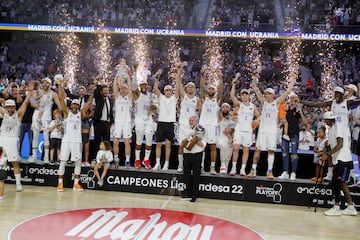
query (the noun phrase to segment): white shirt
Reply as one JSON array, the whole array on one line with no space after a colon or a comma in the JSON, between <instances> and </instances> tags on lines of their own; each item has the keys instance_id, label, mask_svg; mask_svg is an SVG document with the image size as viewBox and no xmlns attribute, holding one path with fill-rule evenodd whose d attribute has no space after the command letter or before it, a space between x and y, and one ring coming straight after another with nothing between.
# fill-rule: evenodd
<instances>
[{"instance_id":1,"label":"white shirt","mask_svg":"<svg viewBox=\"0 0 360 240\"><path fill-rule=\"evenodd\" d=\"M81 125L81 113L79 112L75 114L70 111L69 110L67 118L63 121L64 130L64 134L62 142L67 142L80 143L82 142Z\"/></svg>"},{"instance_id":2,"label":"white shirt","mask_svg":"<svg viewBox=\"0 0 360 240\"><path fill-rule=\"evenodd\" d=\"M235 129L236 131L247 132L252 132L252 122L254 118L254 113L255 107L253 103L249 103L249 105L246 105L242 103L241 102L240 107L237 112L237 120Z\"/></svg>"},{"instance_id":3,"label":"white shirt","mask_svg":"<svg viewBox=\"0 0 360 240\"><path fill-rule=\"evenodd\" d=\"M189 123L189 119L190 117L195 115L196 114L197 104L197 98L198 97L194 96L191 98L186 94L185 94L182 101L181 100L180 109L179 124L187 124Z\"/></svg>"},{"instance_id":4,"label":"white shirt","mask_svg":"<svg viewBox=\"0 0 360 240\"><path fill-rule=\"evenodd\" d=\"M50 138L62 139L63 137L63 132L59 129L56 127L51 131L50 136ZM57 121L56 120L52 120L49 125L49 129L50 128L54 127L57 123ZM61 121L60 119L60 122L62 125Z\"/></svg>"},{"instance_id":5,"label":"white shirt","mask_svg":"<svg viewBox=\"0 0 360 240\"><path fill-rule=\"evenodd\" d=\"M114 122L131 122L131 118L132 102L128 95L124 96L124 97L120 95L116 98L114 107L115 111Z\"/></svg>"},{"instance_id":6,"label":"white shirt","mask_svg":"<svg viewBox=\"0 0 360 240\"><path fill-rule=\"evenodd\" d=\"M200 126L201 125L205 125L218 126L218 115L220 108L216 98L209 99L211 98L206 97L204 103L203 101L202 109L199 121Z\"/></svg>"},{"instance_id":7,"label":"white shirt","mask_svg":"<svg viewBox=\"0 0 360 240\"><path fill-rule=\"evenodd\" d=\"M148 115L148 110L150 107L152 103L152 97L150 93L146 94L140 93L138 99L134 101L135 103L134 109L135 117L135 121L141 121L146 120L149 118Z\"/></svg>"},{"instance_id":8,"label":"white shirt","mask_svg":"<svg viewBox=\"0 0 360 240\"><path fill-rule=\"evenodd\" d=\"M262 105L261 118L259 129L259 132L266 133L270 133L277 134L278 116L278 104L277 106L275 99L274 101L270 103L266 101L265 101L263 107Z\"/></svg>"},{"instance_id":9,"label":"white shirt","mask_svg":"<svg viewBox=\"0 0 360 240\"><path fill-rule=\"evenodd\" d=\"M161 94L160 93L159 102L159 114L158 121L161 122L176 122L176 107L178 99L173 95L171 97L167 98L165 95Z\"/></svg>"},{"instance_id":10,"label":"white shirt","mask_svg":"<svg viewBox=\"0 0 360 240\"><path fill-rule=\"evenodd\" d=\"M334 165L338 163L339 159L343 162L351 162L352 160L352 156L350 148L350 140L349 136L346 136L346 134L342 127L335 122L335 124L331 127L329 127L328 132L328 141L331 148L334 148L337 144L337 140L335 140L339 137L343 138L343 146L340 150L333 154L332 155L332 161Z\"/></svg>"},{"instance_id":11,"label":"white shirt","mask_svg":"<svg viewBox=\"0 0 360 240\"><path fill-rule=\"evenodd\" d=\"M102 159L106 159L109 163L113 161L113 153L109 150L99 150L97 153L96 159L97 163L100 163Z\"/></svg>"},{"instance_id":12,"label":"white shirt","mask_svg":"<svg viewBox=\"0 0 360 240\"><path fill-rule=\"evenodd\" d=\"M310 132L308 131L300 131L299 134L299 140L298 149L303 150L309 150L311 145L311 139L313 138Z\"/></svg>"},{"instance_id":13,"label":"white shirt","mask_svg":"<svg viewBox=\"0 0 360 240\"><path fill-rule=\"evenodd\" d=\"M43 109L43 113L42 118L44 120L51 120L52 118L52 110L53 102L52 93L54 93L50 90L46 93L42 92L42 96L40 99L40 109Z\"/></svg>"},{"instance_id":14,"label":"white shirt","mask_svg":"<svg viewBox=\"0 0 360 240\"><path fill-rule=\"evenodd\" d=\"M204 147L201 147L197 144L196 143L190 151L188 149L184 148L184 153L198 153L204 151L204 150L206 146L206 142L204 138L200 140L202 142L203 146ZM187 136L187 138L188 140L192 138L190 136L194 135L195 132L194 129L189 127L189 129L185 130L186 132L187 133L183 136Z\"/></svg>"},{"instance_id":15,"label":"white shirt","mask_svg":"<svg viewBox=\"0 0 360 240\"><path fill-rule=\"evenodd\" d=\"M6 111L3 115L3 120L0 129L0 136L3 137L18 137L19 135L19 130L20 124L17 112L16 112L10 116Z\"/></svg>"}]
</instances>

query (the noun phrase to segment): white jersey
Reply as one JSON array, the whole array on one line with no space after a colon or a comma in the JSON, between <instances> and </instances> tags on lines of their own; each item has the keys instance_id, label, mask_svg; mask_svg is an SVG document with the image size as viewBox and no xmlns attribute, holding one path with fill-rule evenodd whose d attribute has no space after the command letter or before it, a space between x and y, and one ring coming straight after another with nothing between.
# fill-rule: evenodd
<instances>
[{"instance_id":1,"label":"white jersey","mask_svg":"<svg viewBox=\"0 0 360 240\"><path fill-rule=\"evenodd\" d=\"M176 122L176 107L178 99L177 99L174 95L168 98L162 94L160 94L159 101L159 114L158 121L161 122Z\"/></svg>"},{"instance_id":2,"label":"white jersey","mask_svg":"<svg viewBox=\"0 0 360 240\"><path fill-rule=\"evenodd\" d=\"M350 112L347 105L347 100L345 100L340 103L336 103L336 102L334 99L331 106L331 111L332 111L336 118L336 122L344 129L349 128L349 116Z\"/></svg>"},{"instance_id":3,"label":"white jersey","mask_svg":"<svg viewBox=\"0 0 360 240\"><path fill-rule=\"evenodd\" d=\"M123 97L120 94L115 100L114 109L115 113L114 120L116 122L131 122L131 118L132 104L131 98L127 95Z\"/></svg>"},{"instance_id":4,"label":"white jersey","mask_svg":"<svg viewBox=\"0 0 360 240\"><path fill-rule=\"evenodd\" d=\"M274 101L270 103L266 101L265 101L263 106L262 107L260 124L259 128L259 132L277 134L278 130L277 128L278 122L278 104L277 106L275 99Z\"/></svg>"},{"instance_id":5,"label":"white jersey","mask_svg":"<svg viewBox=\"0 0 360 240\"><path fill-rule=\"evenodd\" d=\"M204 102L202 106L202 109L199 122L200 125L205 125L218 126L218 115L220 108L216 98L209 99L211 98L206 97Z\"/></svg>"},{"instance_id":6,"label":"white jersey","mask_svg":"<svg viewBox=\"0 0 360 240\"><path fill-rule=\"evenodd\" d=\"M0 136L3 137L18 137L19 135L19 131L20 123L19 121L17 112L16 112L10 116L8 113L6 113L4 114L2 123L0 129Z\"/></svg>"},{"instance_id":7,"label":"white jersey","mask_svg":"<svg viewBox=\"0 0 360 240\"><path fill-rule=\"evenodd\" d=\"M140 121L148 119L148 111L150 107L152 104L152 97L150 93L146 94L144 94L140 92L138 99L133 102L135 102L134 111L135 117L135 121Z\"/></svg>"},{"instance_id":8,"label":"white jersey","mask_svg":"<svg viewBox=\"0 0 360 240\"><path fill-rule=\"evenodd\" d=\"M253 103L249 103L249 105L246 105L242 103L241 102L239 110L237 112L238 119L237 120L235 129L236 131L247 132L252 132L252 122L254 118L254 114L255 106Z\"/></svg>"},{"instance_id":9,"label":"white jersey","mask_svg":"<svg viewBox=\"0 0 360 240\"><path fill-rule=\"evenodd\" d=\"M40 99L40 109L44 110L43 111L42 119L45 120L51 120L52 118L52 114L53 100L52 95L53 93L50 89L47 94L43 93L41 94L43 94L41 98Z\"/></svg>"},{"instance_id":10,"label":"white jersey","mask_svg":"<svg viewBox=\"0 0 360 240\"><path fill-rule=\"evenodd\" d=\"M337 145L337 138L339 137L343 138L343 146L340 150L333 154L332 155L332 161L334 165L337 164L339 160L343 162L351 162L352 160L352 156L350 148L350 138L347 137L345 132L341 126L340 128L337 122L335 122L335 123L328 131L328 140L329 144L332 149Z\"/></svg>"},{"instance_id":11,"label":"white jersey","mask_svg":"<svg viewBox=\"0 0 360 240\"><path fill-rule=\"evenodd\" d=\"M67 118L63 121L64 131L63 139L62 142L82 143L81 124L81 113L79 112L75 114L70 111L69 110Z\"/></svg>"},{"instance_id":12,"label":"white jersey","mask_svg":"<svg viewBox=\"0 0 360 240\"><path fill-rule=\"evenodd\" d=\"M179 125L180 124L189 124L189 119L190 117L195 115L196 114L197 104L197 97L195 96L194 95L191 99L186 93L181 102L180 107Z\"/></svg>"}]
</instances>

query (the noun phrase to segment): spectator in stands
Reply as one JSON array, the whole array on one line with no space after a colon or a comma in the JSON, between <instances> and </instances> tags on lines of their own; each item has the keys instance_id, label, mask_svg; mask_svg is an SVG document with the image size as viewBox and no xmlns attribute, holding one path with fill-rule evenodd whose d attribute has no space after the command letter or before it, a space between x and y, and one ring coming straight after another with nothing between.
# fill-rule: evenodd
<instances>
[{"instance_id":1,"label":"spectator in stands","mask_svg":"<svg viewBox=\"0 0 360 240\"><path fill-rule=\"evenodd\" d=\"M110 142L106 141L101 141L100 143L99 150L97 153L96 160L96 164L94 168L94 171L96 176L98 180L97 183L99 187L103 187L104 179L107 174L110 164L113 160L113 156L112 149ZM100 177L99 169L100 170L101 169L103 168L102 172Z\"/></svg>"},{"instance_id":2,"label":"spectator in stands","mask_svg":"<svg viewBox=\"0 0 360 240\"><path fill-rule=\"evenodd\" d=\"M312 136L310 132L306 129L306 125L303 125L300 133L299 134L299 149L302 150L310 150L310 144Z\"/></svg>"}]
</instances>

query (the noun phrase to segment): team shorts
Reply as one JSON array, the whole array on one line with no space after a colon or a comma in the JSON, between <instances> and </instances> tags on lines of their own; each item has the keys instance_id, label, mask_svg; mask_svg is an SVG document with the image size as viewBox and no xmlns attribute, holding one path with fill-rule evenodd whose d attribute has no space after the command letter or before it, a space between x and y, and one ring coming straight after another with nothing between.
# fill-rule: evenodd
<instances>
[{"instance_id":1,"label":"team shorts","mask_svg":"<svg viewBox=\"0 0 360 240\"><path fill-rule=\"evenodd\" d=\"M233 143L236 144L240 145L244 147L249 147L251 146L253 141L252 136L252 132L236 131L235 129Z\"/></svg>"},{"instance_id":2,"label":"team shorts","mask_svg":"<svg viewBox=\"0 0 360 240\"><path fill-rule=\"evenodd\" d=\"M60 155L60 160L65 161L69 160L74 161L74 162L82 159L82 143L80 142L62 142L61 146ZM71 159L69 159L70 157L71 154Z\"/></svg>"},{"instance_id":3,"label":"team shorts","mask_svg":"<svg viewBox=\"0 0 360 240\"><path fill-rule=\"evenodd\" d=\"M277 146L277 134L271 133L260 133L262 132L258 133L256 143L256 147L262 151L266 151L270 150L271 151L275 151Z\"/></svg>"},{"instance_id":4,"label":"team shorts","mask_svg":"<svg viewBox=\"0 0 360 240\"><path fill-rule=\"evenodd\" d=\"M17 137L0 136L0 146L2 146L7 157L8 162L14 162L19 161L20 157L18 149L19 149L19 138Z\"/></svg>"},{"instance_id":5,"label":"team shorts","mask_svg":"<svg viewBox=\"0 0 360 240\"><path fill-rule=\"evenodd\" d=\"M161 142L165 140L173 141L171 140L173 140L175 136L174 131L174 123L172 122L158 122L157 129L155 136L156 138L156 142Z\"/></svg>"},{"instance_id":6,"label":"team shorts","mask_svg":"<svg viewBox=\"0 0 360 240\"><path fill-rule=\"evenodd\" d=\"M115 122L114 129L114 138L122 138L120 137L127 138L131 138L132 136L132 126L131 122Z\"/></svg>"}]
</instances>

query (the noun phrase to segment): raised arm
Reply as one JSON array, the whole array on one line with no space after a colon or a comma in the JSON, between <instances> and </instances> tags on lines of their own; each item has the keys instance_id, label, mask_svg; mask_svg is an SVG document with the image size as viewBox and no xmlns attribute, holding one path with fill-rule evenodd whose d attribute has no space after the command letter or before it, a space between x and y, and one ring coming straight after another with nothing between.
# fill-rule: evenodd
<instances>
[{"instance_id":1,"label":"raised arm","mask_svg":"<svg viewBox=\"0 0 360 240\"><path fill-rule=\"evenodd\" d=\"M59 102L60 102L60 108L62 111L64 115L64 118L67 118L69 109L67 107L65 102L66 100L66 95L62 87L59 87L58 91L59 93L58 100L61 99ZM61 80L60 82L59 80L59 85L62 86L62 82L64 80Z\"/></svg>"},{"instance_id":2,"label":"raised arm","mask_svg":"<svg viewBox=\"0 0 360 240\"><path fill-rule=\"evenodd\" d=\"M241 102L236 98L235 93L236 86L238 83L238 79L236 78L235 77L232 81L232 87L230 93L230 97L235 107L239 107Z\"/></svg>"},{"instance_id":3,"label":"raised arm","mask_svg":"<svg viewBox=\"0 0 360 240\"><path fill-rule=\"evenodd\" d=\"M207 67L205 65L203 66L202 67L200 71L200 95L201 99L203 99L204 101L205 97L205 72Z\"/></svg>"},{"instance_id":4,"label":"raised arm","mask_svg":"<svg viewBox=\"0 0 360 240\"><path fill-rule=\"evenodd\" d=\"M155 79L153 89L153 91L158 98L159 98L161 93L159 87L159 80L161 73L162 72L158 71L155 74Z\"/></svg>"},{"instance_id":5,"label":"raised arm","mask_svg":"<svg viewBox=\"0 0 360 240\"><path fill-rule=\"evenodd\" d=\"M295 74L291 74L290 77L290 82L287 89L281 96L276 99L276 101L277 105L278 105L286 100L286 98L290 93L293 89L297 79L297 75Z\"/></svg>"},{"instance_id":6,"label":"raised arm","mask_svg":"<svg viewBox=\"0 0 360 240\"><path fill-rule=\"evenodd\" d=\"M129 83L129 87L131 87L131 90L133 98L136 100L138 99L140 95L140 91L138 87L140 86L138 86L137 71L138 63L135 63L133 67L133 74L132 78L131 85Z\"/></svg>"},{"instance_id":7,"label":"raised arm","mask_svg":"<svg viewBox=\"0 0 360 240\"><path fill-rule=\"evenodd\" d=\"M88 99L87 102L86 102L81 110L81 114L83 115L85 113L90 110L91 111L93 111L91 105L92 107L92 102L94 98L94 92L96 88L96 86L95 85L91 85L90 88L90 94Z\"/></svg>"},{"instance_id":8,"label":"raised arm","mask_svg":"<svg viewBox=\"0 0 360 240\"><path fill-rule=\"evenodd\" d=\"M256 77L253 81L253 87L252 85L253 91L254 91L257 98L262 105L264 104L265 100L265 99L261 92L260 93L260 89L258 87L258 78Z\"/></svg>"},{"instance_id":9,"label":"raised arm","mask_svg":"<svg viewBox=\"0 0 360 240\"><path fill-rule=\"evenodd\" d=\"M217 69L216 71L216 75L217 75L219 81L218 82L217 90L218 94L217 99L218 97L218 102L219 104L222 100L224 88L223 79L223 74L221 69Z\"/></svg>"},{"instance_id":10,"label":"raised arm","mask_svg":"<svg viewBox=\"0 0 360 240\"><path fill-rule=\"evenodd\" d=\"M181 80L181 76L183 71L183 64L181 64L183 63L179 64L175 78L176 82L176 89L178 89L179 93L179 97L181 97L181 98L185 95L185 91Z\"/></svg>"},{"instance_id":11,"label":"raised arm","mask_svg":"<svg viewBox=\"0 0 360 240\"><path fill-rule=\"evenodd\" d=\"M116 99L120 94L119 91L119 86L122 86L120 85L124 83L120 83L122 82L120 79L120 77L115 77L113 81L113 93Z\"/></svg>"}]
</instances>

